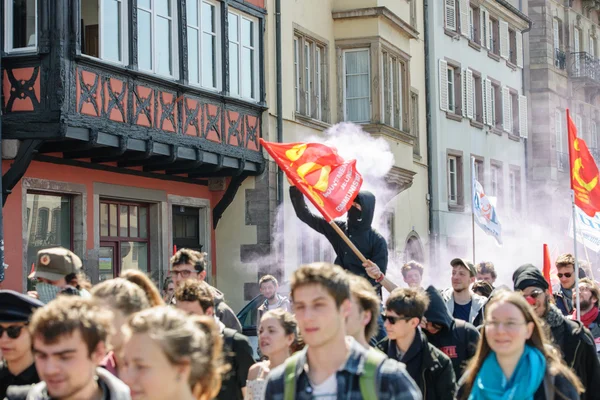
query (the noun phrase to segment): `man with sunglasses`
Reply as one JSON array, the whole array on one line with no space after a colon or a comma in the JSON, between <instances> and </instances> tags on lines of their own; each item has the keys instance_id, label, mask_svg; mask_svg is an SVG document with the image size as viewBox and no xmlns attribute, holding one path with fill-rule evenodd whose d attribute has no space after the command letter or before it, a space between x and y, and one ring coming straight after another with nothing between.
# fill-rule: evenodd
<instances>
[{"instance_id":1,"label":"man with sunglasses","mask_svg":"<svg viewBox=\"0 0 600 400\"><path fill-rule=\"evenodd\" d=\"M383 317L387 338L378 344L379 349L386 353L389 357L405 364L409 374L419 387L424 400L453 400L456 388L456 380L451 361L444 353L429 343L425 334L418 328L429 303L428 295L422 290L397 288L391 293L386 302L386 311Z\"/></svg>"},{"instance_id":2,"label":"man with sunglasses","mask_svg":"<svg viewBox=\"0 0 600 400\"><path fill-rule=\"evenodd\" d=\"M0 290L0 353L3 359L0 363L0 399L5 399L7 386L37 384L40 380L35 367L33 354L31 348L32 341L31 336L27 329L27 325L33 312L44 305L41 301L11 290Z\"/></svg>"},{"instance_id":3,"label":"man with sunglasses","mask_svg":"<svg viewBox=\"0 0 600 400\"><path fill-rule=\"evenodd\" d=\"M555 263L558 272L557 275L560 281L560 285L556 285L553 289L554 298L557 306L563 315L567 316L572 314L574 308L572 300L575 286L575 259L572 255L567 253L559 256ZM585 272L581 267L579 270L579 278L585 277Z\"/></svg>"},{"instance_id":4,"label":"man with sunglasses","mask_svg":"<svg viewBox=\"0 0 600 400\"><path fill-rule=\"evenodd\" d=\"M530 264L525 264L517 269L513 275L514 291L521 291L527 301L533 308L536 314L549 329L551 338L562 354L564 361L577 374L586 390L580 399L587 400L596 399L600 390L600 363L596 354L596 347L591 333L581 322L565 318L561 312L550 300L549 286L540 269Z\"/></svg>"}]
</instances>

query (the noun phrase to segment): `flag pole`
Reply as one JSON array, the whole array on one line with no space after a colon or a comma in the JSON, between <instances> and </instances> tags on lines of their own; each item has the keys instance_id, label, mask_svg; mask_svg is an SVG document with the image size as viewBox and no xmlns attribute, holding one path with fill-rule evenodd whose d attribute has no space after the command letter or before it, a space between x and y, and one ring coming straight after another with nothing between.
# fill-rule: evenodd
<instances>
[{"instance_id":1,"label":"flag pole","mask_svg":"<svg viewBox=\"0 0 600 400\"><path fill-rule=\"evenodd\" d=\"M361 262L366 263L367 261L366 257L361 253L359 249L355 246L337 224L337 223L333 220L329 222L330 225L342 239L350 248L354 253L361 261Z\"/></svg>"},{"instance_id":2,"label":"flag pole","mask_svg":"<svg viewBox=\"0 0 600 400\"><path fill-rule=\"evenodd\" d=\"M474 157L471 157L471 178L472 176L471 185L471 203L472 225L472 247L473 263L476 263L476 258L475 235L475 224L474 217L475 219L474 212L473 199L475 194L474 191L475 170L474 165L475 167L475 161Z\"/></svg>"},{"instance_id":3,"label":"flag pole","mask_svg":"<svg viewBox=\"0 0 600 400\"><path fill-rule=\"evenodd\" d=\"M580 301L579 278L579 264L577 250L577 240L576 217L575 193L573 189L571 192L572 204L573 224L574 244L575 272L576 300L576 317L579 322L581 320L580 311Z\"/></svg>"}]
</instances>

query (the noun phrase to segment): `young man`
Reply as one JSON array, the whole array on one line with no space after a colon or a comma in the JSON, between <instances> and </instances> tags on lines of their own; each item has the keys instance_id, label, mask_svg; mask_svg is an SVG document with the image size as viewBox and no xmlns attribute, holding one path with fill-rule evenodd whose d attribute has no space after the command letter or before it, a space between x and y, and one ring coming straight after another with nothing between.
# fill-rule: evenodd
<instances>
[{"instance_id":1,"label":"young man","mask_svg":"<svg viewBox=\"0 0 600 400\"><path fill-rule=\"evenodd\" d=\"M257 324L261 319L263 314L270 310L281 308L291 313L291 305L288 298L277 293L279 287L277 279L271 275L265 275L259 279L259 286L260 292L266 300L263 303L258 309L258 317Z\"/></svg>"},{"instance_id":2,"label":"young man","mask_svg":"<svg viewBox=\"0 0 600 400\"><path fill-rule=\"evenodd\" d=\"M31 335L27 329L27 325L35 309L45 306L42 302L29 296L10 290L0 290L0 356L2 360L0 364L0 400L5 398L7 388L12 385L25 385L34 384L39 382L38 374L35 368L33 354L31 348Z\"/></svg>"},{"instance_id":3,"label":"young man","mask_svg":"<svg viewBox=\"0 0 600 400\"><path fill-rule=\"evenodd\" d=\"M489 262L482 262L478 263L476 268L477 274L477 280L482 280L487 282L493 287L495 282L497 278L497 274L493 263L488 261Z\"/></svg>"},{"instance_id":4,"label":"young man","mask_svg":"<svg viewBox=\"0 0 600 400\"><path fill-rule=\"evenodd\" d=\"M429 300L429 305L422 319L421 328L426 335L430 343L449 357L452 363L456 377L461 377L468 361L475 355L480 337L478 330L471 324L462 320L454 319L449 313L441 295L433 286L429 286L426 290Z\"/></svg>"},{"instance_id":5,"label":"young man","mask_svg":"<svg viewBox=\"0 0 600 400\"><path fill-rule=\"evenodd\" d=\"M483 314L484 306L487 301L487 299L472 292L470 289L471 284L474 283L476 275L476 269L471 261L458 258L451 260L452 272L452 288L446 289L442 294L449 312L454 318L466 321L476 326L480 326L483 322Z\"/></svg>"},{"instance_id":6,"label":"young man","mask_svg":"<svg viewBox=\"0 0 600 400\"><path fill-rule=\"evenodd\" d=\"M353 337L356 341L366 349L370 348L378 328L376 316L380 314L380 300L371 284L365 279L353 274L348 274L351 294L351 307L350 312L346 321L346 334Z\"/></svg>"},{"instance_id":7,"label":"young man","mask_svg":"<svg viewBox=\"0 0 600 400\"><path fill-rule=\"evenodd\" d=\"M560 281L560 285L553 286L553 292L556 305L563 315L567 316L571 314L573 310L573 304L572 300L576 278L575 275L575 258L570 254L562 254L557 259L555 263L558 272L557 275Z\"/></svg>"},{"instance_id":8,"label":"young man","mask_svg":"<svg viewBox=\"0 0 600 400\"><path fill-rule=\"evenodd\" d=\"M191 314L200 315L214 316L224 340L223 344L226 363L232 366L222 381L221 390L217 398L223 400L242 400L246 394L246 383L249 369L255 363L251 346L246 336L232 329L226 327L215 315L215 306L214 297L210 286L203 281L188 279L178 286L175 293L176 307Z\"/></svg>"},{"instance_id":9,"label":"young man","mask_svg":"<svg viewBox=\"0 0 600 400\"><path fill-rule=\"evenodd\" d=\"M595 399L600 390L600 364L596 352L594 340L589 330L580 321L573 321L565 318L557 307L550 302L549 285L540 270L531 264L525 264L517 269L513 275L514 290L521 291L536 313L549 328L553 342L561 351L564 360L578 376L586 390L581 399L586 400Z\"/></svg>"},{"instance_id":10,"label":"young man","mask_svg":"<svg viewBox=\"0 0 600 400\"><path fill-rule=\"evenodd\" d=\"M599 310L600 300L600 290L595 282L588 278L583 278L579 280L580 298L580 311L581 321L585 327L589 329L594 339L597 351L597 353L600 353L600 314ZM576 303L576 292L574 291L572 300L574 305ZM576 319L576 310L573 310L572 319Z\"/></svg>"},{"instance_id":11,"label":"young man","mask_svg":"<svg viewBox=\"0 0 600 400\"><path fill-rule=\"evenodd\" d=\"M384 359L386 357L375 350L368 350L360 345L351 337L346 337L346 329L345 322L351 310L350 290L348 276L341 267L322 262L302 266L294 272L291 282L291 293L299 329L307 347L270 372L267 385L265 398L272 400L280 400L290 398L305 400L317 398L328 399L344 398L351 399L365 398L365 391L379 400L389 400L421 399L420 392L402 365L394 360Z\"/></svg>"},{"instance_id":12,"label":"young man","mask_svg":"<svg viewBox=\"0 0 600 400\"><path fill-rule=\"evenodd\" d=\"M391 293L386 302L385 327L388 337L377 346L391 358L404 363L410 375L418 385L425 400L453 400L456 388L456 380L451 361L444 353L429 343L425 334L418 328L429 304L428 295L423 291L415 288L405 289L398 288Z\"/></svg>"},{"instance_id":13,"label":"young man","mask_svg":"<svg viewBox=\"0 0 600 400\"><path fill-rule=\"evenodd\" d=\"M205 281L206 277L206 266L205 253L198 252L188 249L180 249L171 259L171 276L176 288L180 286L185 279L191 279ZM216 308L215 314L226 327L233 329L241 333L242 327L233 310L225 303L223 293L214 287L209 285L213 294L215 300Z\"/></svg>"},{"instance_id":14,"label":"young man","mask_svg":"<svg viewBox=\"0 0 600 400\"><path fill-rule=\"evenodd\" d=\"M401 272L402 272L404 282L411 288L421 288L422 281L424 268L421 264L413 260L411 260L402 266Z\"/></svg>"},{"instance_id":15,"label":"young man","mask_svg":"<svg viewBox=\"0 0 600 400\"><path fill-rule=\"evenodd\" d=\"M125 384L98 365L106 353L106 341L111 329L110 320L112 316L110 312L99 308L93 304L91 300L75 296L61 296L44 307L37 310L33 316L29 329L33 338L33 351L36 368L42 382L34 386L13 388L9 388L7 399L61 400L65 399L94 400L99 399L130 400L129 388Z\"/></svg>"}]
</instances>

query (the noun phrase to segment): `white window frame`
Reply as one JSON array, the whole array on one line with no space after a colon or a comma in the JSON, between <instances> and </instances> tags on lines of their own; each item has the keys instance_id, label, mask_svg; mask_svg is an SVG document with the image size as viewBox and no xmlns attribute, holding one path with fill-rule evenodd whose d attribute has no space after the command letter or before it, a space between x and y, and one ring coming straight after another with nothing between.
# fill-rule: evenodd
<instances>
[{"instance_id":1,"label":"white window frame","mask_svg":"<svg viewBox=\"0 0 600 400\"><path fill-rule=\"evenodd\" d=\"M138 13L140 9L151 14L151 21L152 65L151 69L139 68L139 45L138 48L138 67L141 71L148 72L167 77L178 78L179 72L178 30L179 24L179 18L177 10L177 6L178 2L175 0L171 0L171 17L158 16L156 12L155 2L160 0L151 0L151 9L148 9L141 7L139 1L137 4L137 8L134 12ZM165 39L163 38L156 38L155 30L156 18L164 18L171 21L171 52L172 56L171 65L172 75L157 72L157 61L156 40ZM139 39L139 16L138 18L138 41Z\"/></svg>"},{"instance_id":2,"label":"white window frame","mask_svg":"<svg viewBox=\"0 0 600 400\"><path fill-rule=\"evenodd\" d=\"M495 54L496 50L494 42L494 22L492 19L488 18L488 33L489 37L488 42L488 50Z\"/></svg>"},{"instance_id":3,"label":"white window frame","mask_svg":"<svg viewBox=\"0 0 600 400\"><path fill-rule=\"evenodd\" d=\"M469 39L475 41L475 29L474 31L475 25L475 17L474 19L475 14L475 10L473 7L469 7Z\"/></svg>"},{"instance_id":4,"label":"white window frame","mask_svg":"<svg viewBox=\"0 0 600 400\"><path fill-rule=\"evenodd\" d=\"M221 5L213 0L187 0L187 2L195 1L197 4L198 16L197 14L198 24L197 26L190 25L190 20L189 15L186 19L186 32L189 39L190 30L198 31L198 66L198 82L193 82L189 80L189 71L188 74L188 83L192 86L198 86L209 90L222 91L222 56L221 51L222 47L221 22ZM216 42L215 69L215 82L216 86L212 86L203 82L203 72L204 66L202 61L203 39L205 32L216 38ZM211 5L215 11L215 32L209 32L203 25L203 20L202 7L204 3ZM188 72L191 68L190 53L188 48Z\"/></svg>"},{"instance_id":5,"label":"white window frame","mask_svg":"<svg viewBox=\"0 0 600 400\"><path fill-rule=\"evenodd\" d=\"M259 66L259 23L258 19L233 8L229 8L228 13L238 16L238 36L237 41L232 41L227 31L227 40L231 42L238 43L238 77L239 83L238 87L240 93L230 93L231 97L235 97L255 101L260 101L259 88L260 79ZM254 82L252 82L254 95L253 97L244 97L242 94L242 49L249 47L242 45L242 22L244 19L253 23L254 47L250 48L254 50L254 56L252 62L255 74ZM231 78L231 71L230 73L230 80Z\"/></svg>"},{"instance_id":6,"label":"white window frame","mask_svg":"<svg viewBox=\"0 0 600 400\"><path fill-rule=\"evenodd\" d=\"M300 55L299 50L300 43L300 39L298 36L294 36L294 62L295 84L295 102L296 100L295 108L295 112L298 113L300 112L300 61L299 63Z\"/></svg>"},{"instance_id":7,"label":"white window frame","mask_svg":"<svg viewBox=\"0 0 600 400\"><path fill-rule=\"evenodd\" d=\"M38 48L38 33L39 35L38 26L39 19L38 10L38 0L35 0L35 32L34 37L35 41L35 45L26 47L14 48L13 43L14 36L13 35L13 19L14 10L13 5L14 5L12 0L5 0L4 5L4 18L5 16L4 29L5 41L4 48L7 53L20 53L37 52Z\"/></svg>"},{"instance_id":8,"label":"white window frame","mask_svg":"<svg viewBox=\"0 0 600 400\"><path fill-rule=\"evenodd\" d=\"M490 122L487 123L493 127L497 126L496 125L496 88L497 87L492 84L490 84L490 90L491 94L489 107L491 107L491 114L492 118Z\"/></svg>"},{"instance_id":9,"label":"white window frame","mask_svg":"<svg viewBox=\"0 0 600 400\"><path fill-rule=\"evenodd\" d=\"M371 48L357 48L355 49L347 49L343 50L342 60L343 62L342 68L343 80L343 113L345 122L348 118L347 113L346 101L347 103L346 88L346 54L353 52L359 52L366 51L368 55L368 64L367 62L368 70L367 74L370 82L371 76ZM368 108L368 116L367 120L363 121L351 121L357 123L366 123L370 121L372 116L372 106L371 89L368 92L369 107Z\"/></svg>"},{"instance_id":10,"label":"white window frame","mask_svg":"<svg viewBox=\"0 0 600 400\"><path fill-rule=\"evenodd\" d=\"M510 203L511 209L516 210L518 209L517 198L518 200L517 193L517 171L511 170L509 170L509 185L510 199Z\"/></svg>"},{"instance_id":11,"label":"white window frame","mask_svg":"<svg viewBox=\"0 0 600 400\"><path fill-rule=\"evenodd\" d=\"M120 65L127 65L128 63L129 46L128 33L128 0L116 0L120 2L121 22L121 61L106 59L105 56L105 44L103 38L103 29L104 25L102 22L104 19L104 11L103 2L108 0L98 0L98 6L99 8L98 13L99 19L98 23L99 29L99 56L98 58L104 61ZM89 57L92 56L82 54Z\"/></svg>"},{"instance_id":12,"label":"white window frame","mask_svg":"<svg viewBox=\"0 0 600 400\"><path fill-rule=\"evenodd\" d=\"M448 190L448 203L451 205L458 205L459 190L458 183L459 185L458 174L458 157L453 155L448 155L447 168ZM452 165L454 166L454 170L452 169ZM454 199L452 194L454 191Z\"/></svg>"},{"instance_id":13,"label":"white window frame","mask_svg":"<svg viewBox=\"0 0 600 400\"><path fill-rule=\"evenodd\" d=\"M313 70L314 66L312 63L312 42L305 40L304 43L303 50L304 64L303 77L305 101L305 106L308 116L312 115L312 98L313 76Z\"/></svg>"},{"instance_id":14,"label":"white window frame","mask_svg":"<svg viewBox=\"0 0 600 400\"><path fill-rule=\"evenodd\" d=\"M448 93L448 111L454 113L456 112L456 107L455 84L455 68L451 66L447 66L448 87L447 85Z\"/></svg>"}]
</instances>

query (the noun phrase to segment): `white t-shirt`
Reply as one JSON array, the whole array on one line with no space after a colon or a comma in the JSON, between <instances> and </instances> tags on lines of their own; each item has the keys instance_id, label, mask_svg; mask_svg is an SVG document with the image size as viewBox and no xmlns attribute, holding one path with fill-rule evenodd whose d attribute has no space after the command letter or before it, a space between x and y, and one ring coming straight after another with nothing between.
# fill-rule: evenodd
<instances>
[{"instance_id":1,"label":"white t-shirt","mask_svg":"<svg viewBox=\"0 0 600 400\"><path fill-rule=\"evenodd\" d=\"M336 373L334 373L319 385L315 385L311 384L313 388L313 398L321 400L337 400L337 378Z\"/></svg>"}]
</instances>

